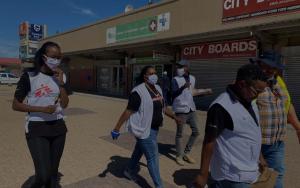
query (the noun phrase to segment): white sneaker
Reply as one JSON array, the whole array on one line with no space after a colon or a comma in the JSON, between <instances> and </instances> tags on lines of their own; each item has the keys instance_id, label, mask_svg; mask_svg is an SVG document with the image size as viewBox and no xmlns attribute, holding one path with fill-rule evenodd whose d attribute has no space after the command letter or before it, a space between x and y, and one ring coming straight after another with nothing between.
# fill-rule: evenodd
<instances>
[{"instance_id":1,"label":"white sneaker","mask_svg":"<svg viewBox=\"0 0 300 188\"><path fill-rule=\"evenodd\" d=\"M183 166L185 165L185 163L182 157L178 156L180 157L176 157L176 161L178 165Z\"/></svg>"},{"instance_id":2,"label":"white sneaker","mask_svg":"<svg viewBox=\"0 0 300 188\"><path fill-rule=\"evenodd\" d=\"M183 160L187 161L187 162L192 164L196 163L195 159L191 158L187 153L183 158Z\"/></svg>"}]
</instances>

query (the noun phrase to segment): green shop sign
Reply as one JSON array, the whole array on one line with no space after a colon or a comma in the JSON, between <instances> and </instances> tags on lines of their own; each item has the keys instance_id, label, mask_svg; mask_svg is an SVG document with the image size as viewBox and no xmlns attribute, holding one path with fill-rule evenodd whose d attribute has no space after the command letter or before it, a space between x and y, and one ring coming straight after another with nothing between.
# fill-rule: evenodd
<instances>
[{"instance_id":1,"label":"green shop sign","mask_svg":"<svg viewBox=\"0 0 300 188\"><path fill-rule=\"evenodd\" d=\"M165 13L159 15L145 18L128 23L117 25L114 27L108 28L106 34L106 40L107 44L115 43L119 42L128 41L151 36L158 34L160 32L169 30L170 26L170 13Z\"/></svg>"}]
</instances>

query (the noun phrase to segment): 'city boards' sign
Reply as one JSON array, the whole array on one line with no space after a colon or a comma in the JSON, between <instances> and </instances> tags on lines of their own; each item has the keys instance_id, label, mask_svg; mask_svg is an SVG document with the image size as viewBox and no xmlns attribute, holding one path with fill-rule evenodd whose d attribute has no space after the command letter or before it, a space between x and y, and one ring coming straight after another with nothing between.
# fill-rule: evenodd
<instances>
[{"instance_id":1,"label":"'city boards' sign","mask_svg":"<svg viewBox=\"0 0 300 188\"><path fill-rule=\"evenodd\" d=\"M234 21L238 20L251 18L261 16L276 14L280 14L295 11L300 10L300 0L223 0L223 16L222 21L225 22Z\"/></svg>"},{"instance_id":2,"label":"'city boards' sign","mask_svg":"<svg viewBox=\"0 0 300 188\"><path fill-rule=\"evenodd\" d=\"M248 57L254 57L256 56L257 48L257 42L253 39L242 39L244 40L227 41L208 43L204 43L188 45L182 47L182 51L181 55L183 59L202 59L223 58Z\"/></svg>"}]
</instances>

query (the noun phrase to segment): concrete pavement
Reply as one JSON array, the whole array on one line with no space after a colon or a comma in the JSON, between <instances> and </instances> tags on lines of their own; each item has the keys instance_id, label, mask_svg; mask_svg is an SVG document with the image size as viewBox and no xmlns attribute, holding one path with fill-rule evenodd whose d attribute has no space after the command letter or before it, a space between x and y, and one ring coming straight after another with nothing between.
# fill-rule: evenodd
<instances>
[{"instance_id":1,"label":"concrete pavement","mask_svg":"<svg viewBox=\"0 0 300 188\"><path fill-rule=\"evenodd\" d=\"M68 131L66 144L60 167L61 176L60 181L61 186L68 188L82 188L130 187L152 187L153 185L145 164L146 164L144 157L141 163L141 170L139 180L137 183L132 182L123 177L122 172L129 159L133 149L135 141L129 133L123 133L117 141L113 141L110 137L110 131L115 124L118 118L126 106L126 100L84 94L76 93L70 97L70 104L67 113L67 121ZM25 187L27 183L31 181L34 173L33 164L26 143L24 133L24 113L11 111L11 102L13 97L14 87L0 85L0 155L0 187L10 188ZM193 179L193 175L197 173L200 161L201 145L203 136L204 124L206 116L205 112L198 112L201 129L201 134L191 155L198 161L193 165L188 164L183 167L178 166L174 161L175 153L174 143L175 131L175 125L172 120L166 118L164 125L159 134L160 164L160 168L162 178L166 187L185 187ZM296 136L292 129L289 128L286 145L286 159L287 169L285 179L286 188L300 188L300 179L297 178L300 171L300 145L298 144ZM186 129L185 139L187 139L190 130Z\"/></svg>"}]
</instances>

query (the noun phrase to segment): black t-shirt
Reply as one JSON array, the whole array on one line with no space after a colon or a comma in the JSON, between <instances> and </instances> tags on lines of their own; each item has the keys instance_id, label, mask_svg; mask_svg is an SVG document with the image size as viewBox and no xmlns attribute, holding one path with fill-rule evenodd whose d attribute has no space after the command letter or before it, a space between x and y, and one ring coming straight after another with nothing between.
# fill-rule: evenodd
<instances>
[{"instance_id":1,"label":"black t-shirt","mask_svg":"<svg viewBox=\"0 0 300 188\"><path fill-rule=\"evenodd\" d=\"M213 139L214 139L218 137L222 132L225 129L232 130L230 131L234 130L234 127L232 119L229 113L219 104L214 104L209 110L207 114L206 126L205 131L208 140ZM234 101L238 101L241 103L254 119L258 126L258 122L254 111L252 107L251 103L248 102L240 99L236 93L234 88L231 85L227 87L227 92L232 100Z\"/></svg>"},{"instance_id":2,"label":"black t-shirt","mask_svg":"<svg viewBox=\"0 0 300 188\"><path fill-rule=\"evenodd\" d=\"M28 124L28 133L26 133L26 136L30 137L31 136L57 136L63 134L67 132L67 129L65 123L63 119L58 119L60 120L48 121L29 121ZM25 72L21 77L17 85L16 90L14 96L19 102L23 102L26 98L31 89L31 86L29 76L27 72ZM69 92L66 93L70 94ZM53 75L48 75L51 76Z\"/></svg>"},{"instance_id":3,"label":"black t-shirt","mask_svg":"<svg viewBox=\"0 0 300 188\"><path fill-rule=\"evenodd\" d=\"M23 74L20 79L17 85L16 90L14 96L19 102L23 102L25 98L26 98L28 93L30 92L31 88L30 81L28 73L23 73Z\"/></svg>"},{"instance_id":4,"label":"black t-shirt","mask_svg":"<svg viewBox=\"0 0 300 188\"><path fill-rule=\"evenodd\" d=\"M153 93L147 88L153 100L153 114L152 118L151 129L158 130L161 125L162 127L163 117L162 113L163 111L163 101L159 100L158 99L157 101L158 97L156 97L154 93ZM141 99L138 93L137 92L133 92L129 97L129 99L127 109L131 111L136 112L139 110L141 103ZM160 94L159 97L161 97ZM158 93L157 90L156 92Z\"/></svg>"}]
</instances>

